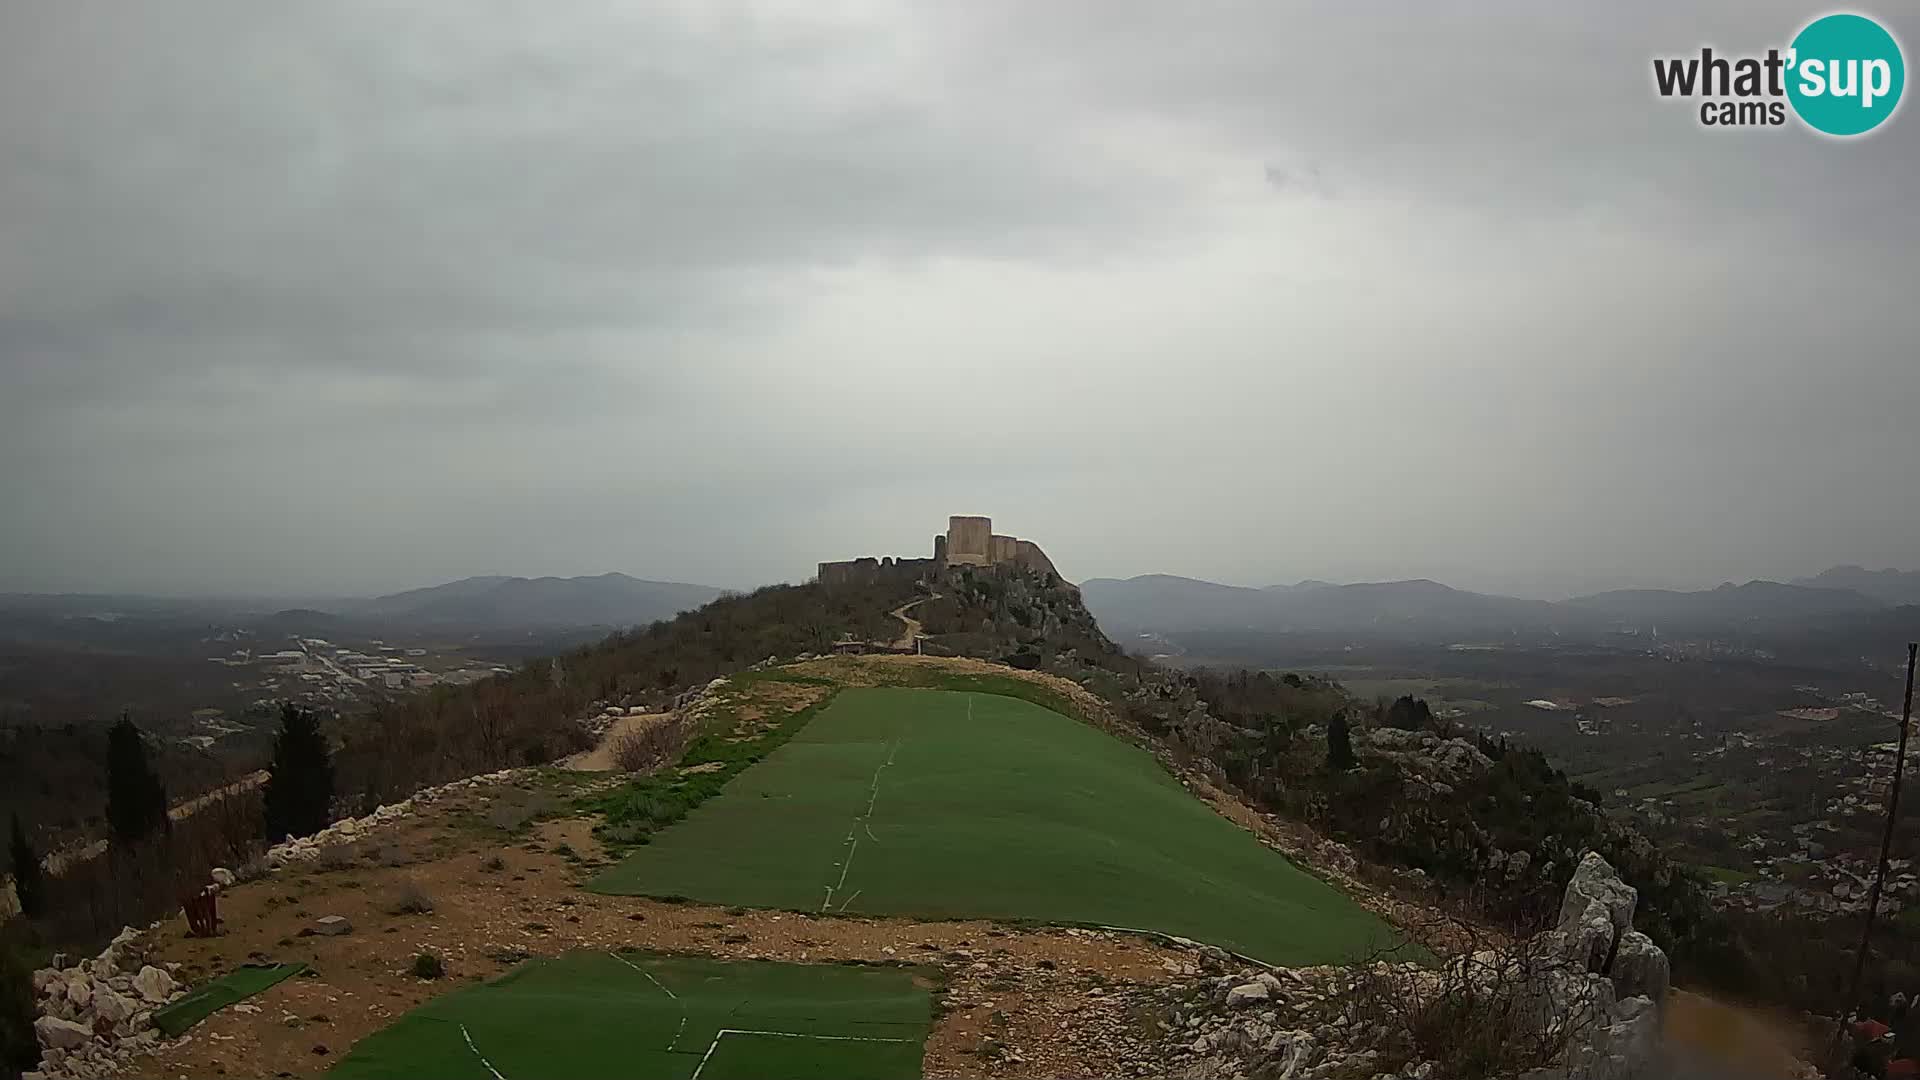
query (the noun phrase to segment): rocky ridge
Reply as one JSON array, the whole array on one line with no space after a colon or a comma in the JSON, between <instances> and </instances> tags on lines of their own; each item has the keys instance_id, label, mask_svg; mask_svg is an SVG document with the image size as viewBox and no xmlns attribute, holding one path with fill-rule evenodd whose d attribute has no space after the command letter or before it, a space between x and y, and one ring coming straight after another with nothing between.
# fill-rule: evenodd
<instances>
[{"instance_id":1,"label":"rocky ridge","mask_svg":"<svg viewBox=\"0 0 1920 1080\"><path fill-rule=\"evenodd\" d=\"M1189 1080L1246 1075L1272 1076L1278 1080L1426 1080L1448 1076L1447 1049L1418 1020L1425 1014L1452 1017L1457 1025L1502 1025L1474 1034L1490 1039L1516 1063L1538 1059L1512 1072L1523 1080L1636 1080L1661 1074L1660 1015L1668 990L1667 957L1643 934L1630 928L1637 895L1599 854L1586 853L1567 888L1556 927L1501 949L1481 949L1436 967L1384 962L1352 968L1253 969L1209 977L1161 992L1169 1007L1165 1051L1180 1076Z\"/></svg>"}]
</instances>

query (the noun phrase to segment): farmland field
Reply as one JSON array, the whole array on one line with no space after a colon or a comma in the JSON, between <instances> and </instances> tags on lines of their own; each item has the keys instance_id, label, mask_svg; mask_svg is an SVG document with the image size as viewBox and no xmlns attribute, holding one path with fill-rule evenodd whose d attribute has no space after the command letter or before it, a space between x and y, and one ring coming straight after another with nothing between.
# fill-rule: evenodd
<instances>
[{"instance_id":1,"label":"farmland field","mask_svg":"<svg viewBox=\"0 0 1920 1080\"><path fill-rule=\"evenodd\" d=\"M706 902L832 913L1022 920L1144 929L1194 938L1279 965L1350 961L1390 942L1389 928L1337 891L1302 871L1184 791L1146 752L1031 702L990 694L918 689L846 689L785 745L735 778L723 791L596 879L590 888L608 894L686 897Z\"/></svg>"},{"instance_id":2,"label":"farmland field","mask_svg":"<svg viewBox=\"0 0 1920 1080\"><path fill-rule=\"evenodd\" d=\"M429 1076L451 1080L633 1076L680 1080L727 1080L765 1076L895 1080L918 1077L931 1014L928 979L908 969L722 961L635 953L580 952L526 963L500 980L442 995L359 1043L328 1075L359 1080L407 1080Z\"/></svg>"}]
</instances>

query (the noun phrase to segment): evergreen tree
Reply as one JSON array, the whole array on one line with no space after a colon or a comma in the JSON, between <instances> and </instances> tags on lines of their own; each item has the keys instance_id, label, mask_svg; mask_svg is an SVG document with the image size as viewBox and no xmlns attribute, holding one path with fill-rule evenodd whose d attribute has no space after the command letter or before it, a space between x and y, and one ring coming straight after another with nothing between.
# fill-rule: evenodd
<instances>
[{"instance_id":1,"label":"evergreen tree","mask_svg":"<svg viewBox=\"0 0 1920 1080\"><path fill-rule=\"evenodd\" d=\"M22 913L30 918L37 917L44 911L44 885L39 857L28 841L17 812L11 815L11 834L9 847L16 892Z\"/></svg>"},{"instance_id":2,"label":"evergreen tree","mask_svg":"<svg viewBox=\"0 0 1920 1080\"><path fill-rule=\"evenodd\" d=\"M1431 710L1427 702L1408 695L1396 699L1387 710L1382 722L1389 727L1411 731L1433 731L1435 726Z\"/></svg>"},{"instance_id":3,"label":"evergreen tree","mask_svg":"<svg viewBox=\"0 0 1920 1080\"><path fill-rule=\"evenodd\" d=\"M334 772L329 749L317 715L313 711L288 702L282 707L280 732L276 738L271 774L264 791L265 822L269 842L311 835L330 825L334 786Z\"/></svg>"},{"instance_id":4,"label":"evergreen tree","mask_svg":"<svg viewBox=\"0 0 1920 1080\"><path fill-rule=\"evenodd\" d=\"M109 731L108 762L108 799L107 816L115 838L124 843L133 843L170 826L164 788L150 765L142 732L125 714Z\"/></svg>"},{"instance_id":5,"label":"evergreen tree","mask_svg":"<svg viewBox=\"0 0 1920 1080\"><path fill-rule=\"evenodd\" d=\"M1358 764L1351 745L1350 732L1345 710L1341 710L1334 713L1328 724L1327 741L1327 765L1330 770L1343 772L1354 768Z\"/></svg>"}]
</instances>

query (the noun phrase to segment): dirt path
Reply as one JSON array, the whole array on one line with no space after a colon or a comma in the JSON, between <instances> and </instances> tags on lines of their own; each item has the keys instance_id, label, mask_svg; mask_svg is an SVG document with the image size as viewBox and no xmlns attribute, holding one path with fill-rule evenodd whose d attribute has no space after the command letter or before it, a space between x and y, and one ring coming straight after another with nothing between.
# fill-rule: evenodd
<instances>
[{"instance_id":1,"label":"dirt path","mask_svg":"<svg viewBox=\"0 0 1920 1080\"><path fill-rule=\"evenodd\" d=\"M894 648L915 649L917 640L924 636L921 621L912 618L906 614L909 610L930 599L941 599L941 594L933 593L928 596L914 600L890 612L891 616L901 621L903 625L902 635L894 644Z\"/></svg>"},{"instance_id":2,"label":"dirt path","mask_svg":"<svg viewBox=\"0 0 1920 1080\"><path fill-rule=\"evenodd\" d=\"M561 768L585 772L609 772L619 768L614 756L614 747L622 736L642 731L668 719L670 713L629 714L616 721L604 732L595 748L568 757L559 763Z\"/></svg>"}]
</instances>

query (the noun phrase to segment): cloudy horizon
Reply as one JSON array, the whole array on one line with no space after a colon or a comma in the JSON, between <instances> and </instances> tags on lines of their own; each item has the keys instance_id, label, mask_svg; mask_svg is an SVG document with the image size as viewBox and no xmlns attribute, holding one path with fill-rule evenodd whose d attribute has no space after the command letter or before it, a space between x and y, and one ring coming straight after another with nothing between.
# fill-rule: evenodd
<instances>
[{"instance_id":1,"label":"cloudy horizon","mask_svg":"<svg viewBox=\"0 0 1920 1080\"><path fill-rule=\"evenodd\" d=\"M1550 8L1516 3L1464 18L1417 4L537 4L278 7L212 0L126 7L0 0L0 569L0 591L371 594L480 574L628 574L733 587L807 577L817 560L924 552L950 513L979 513L1043 546L1070 579L1171 573L1241 584L1430 577L1463 588L1542 596L1810 575L1836 563L1919 569L1920 307L1911 301L1920 121L1910 105L1872 137L1840 142L1795 128L1713 132L1651 90L1650 58L1714 47L1765 51L1822 9L1774 2ZM1913 48L1920 16L1872 12Z\"/></svg>"}]
</instances>

